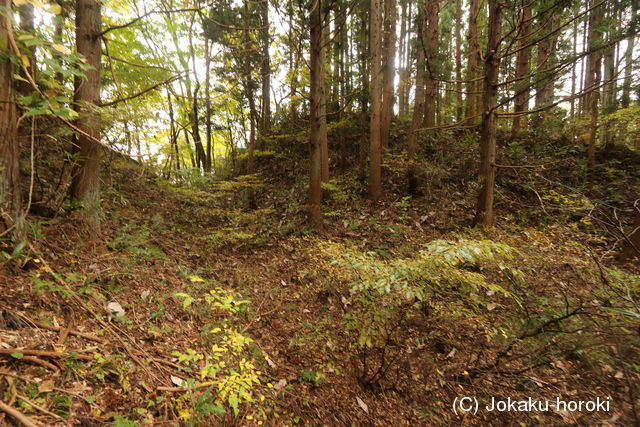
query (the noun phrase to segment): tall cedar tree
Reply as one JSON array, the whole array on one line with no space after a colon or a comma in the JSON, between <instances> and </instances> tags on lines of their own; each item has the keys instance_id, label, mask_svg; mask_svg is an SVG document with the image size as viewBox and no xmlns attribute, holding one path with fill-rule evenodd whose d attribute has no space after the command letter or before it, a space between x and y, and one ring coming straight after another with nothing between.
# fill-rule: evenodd
<instances>
[{"instance_id":1,"label":"tall cedar tree","mask_svg":"<svg viewBox=\"0 0 640 427\"><path fill-rule=\"evenodd\" d=\"M76 124L79 130L74 148L78 157L74 169L71 188L71 196L81 202L84 207L89 209L86 218L92 226L91 230L96 230L97 222L97 210L100 198L99 189L100 166L103 150L100 141L101 118L99 112L95 111L96 106L100 105L101 34L101 2L96 0L77 0L76 7L76 42L77 52L83 55L91 68L85 72L85 77L76 77L74 87L74 108L81 114Z\"/></svg>"},{"instance_id":2,"label":"tall cedar tree","mask_svg":"<svg viewBox=\"0 0 640 427\"><path fill-rule=\"evenodd\" d=\"M15 71L11 61L12 51L10 40L13 36L13 30L10 16L3 12L0 16L0 233L10 230L11 235L15 241L21 240L23 228L23 217L20 184L19 159L19 146L17 136L17 124L16 95L13 76ZM0 0L1 9L6 11L11 10L11 0Z\"/></svg>"},{"instance_id":3,"label":"tall cedar tree","mask_svg":"<svg viewBox=\"0 0 640 427\"><path fill-rule=\"evenodd\" d=\"M603 4L598 4L600 0L591 0L590 3L592 10L589 17L588 48L590 52L587 58L585 85L586 97L586 106L585 110L589 118L588 160L589 167L593 168L596 163L595 147L598 123L598 107L600 96L601 66L603 54L601 49L597 49L602 43L603 39L602 23L604 16L604 8Z\"/></svg>"},{"instance_id":4,"label":"tall cedar tree","mask_svg":"<svg viewBox=\"0 0 640 427\"><path fill-rule=\"evenodd\" d=\"M408 191L410 195L416 193L417 181L416 183L417 167L416 156L418 131L423 119L424 108L425 76L426 69L425 58L425 50L423 47L424 34L426 26L427 14L425 5L419 5L417 32L419 39L417 54L415 100L411 125L408 137L407 149L408 165Z\"/></svg>"},{"instance_id":5,"label":"tall cedar tree","mask_svg":"<svg viewBox=\"0 0 640 427\"><path fill-rule=\"evenodd\" d=\"M427 12L426 27L423 48L425 51L425 57L426 69L425 80L424 123L425 127L430 128L436 126L437 92L437 83L439 67L438 60L438 29L440 6L438 0L427 1Z\"/></svg>"},{"instance_id":6,"label":"tall cedar tree","mask_svg":"<svg viewBox=\"0 0 640 427\"><path fill-rule=\"evenodd\" d=\"M498 78L500 63L500 48L502 24L502 4L497 0L488 0L489 12L488 37L487 50L484 58L484 86L482 102L482 119L480 139L480 165L479 180L481 189L478 198L475 220L475 223L486 229L492 227L494 220L493 203L494 199L496 146Z\"/></svg>"},{"instance_id":7,"label":"tall cedar tree","mask_svg":"<svg viewBox=\"0 0 640 427\"><path fill-rule=\"evenodd\" d=\"M369 189L370 196L373 200L377 200L381 194L381 130L380 126L381 110L382 80L381 77L381 54L382 50L381 41L382 12L381 3L382 0L371 0L370 23L370 44L371 96L371 110L369 131L370 135L370 144L369 163L370 171L369 176L370 180Z\"/></svg>"},{"instance_id":8,"label":"tall cedar tree","mask_svg":"<svg viewBox=\"0 0 640 427\"><path fill-rule=\"evenodd\" d=\"M523 0L523 4L520 11L520 16L518 32L519 36L518 43L518 50L516 58L515 81L516 79L514 105L514 116L512 124L512 137L514 137L522 130L523 116L518 114L526 111L529 100L529 81L531 50L529 35L532 17L531 6L528 0Z\"/></svg>"},{"instance_id":9,"label":"tall cedar tree","mask_svg":"<svg viewBox=\"0 0 640 427\"><path fill-rule=\"evenodd\" d=\"M309 138L310 144L310 166L309 203L308 210L310 223L317 228L322 227L321 203L322 193L321 189L322 171L322 140L326 138L326 125L322 126L322 121L326 121L326 117L322 113L322 106L325 102L324 85L325 70L322 37L323 30L322 7L322 0L309 2L310 12L310 129ZM321 132L325 132L324 137Z\"/></svg>"},{"instance_id":10,"label":"tall cedar tree","mask_svg":"<svg viewBox=\"0 0 640 427\"><path fill-rule=\"evenodd\" d=\"M396 0L384 0L384 51L385 53L383 79L383 96L381 118L381 144L384 149L388 148L389 144L391 123L393 114L394 98L395 63L396 41Z\"/></svg>"},{"instance_id":11,"label":"tall cedar tree","mask_svg":"<svg viewBox=\"0 0 640 427\"><path fill-rule=\"evenodd\" d=\"M467 38L467 47L468 51L467 58L467 76L466 97L465 116L469 125L476 122L475 116L477 108L476 107L480 86L477 80L478 74L477 67L479 66L480 56L478 19L480 12L481 0L470 0L468 29Z\"/></svg>"}]
</instances>

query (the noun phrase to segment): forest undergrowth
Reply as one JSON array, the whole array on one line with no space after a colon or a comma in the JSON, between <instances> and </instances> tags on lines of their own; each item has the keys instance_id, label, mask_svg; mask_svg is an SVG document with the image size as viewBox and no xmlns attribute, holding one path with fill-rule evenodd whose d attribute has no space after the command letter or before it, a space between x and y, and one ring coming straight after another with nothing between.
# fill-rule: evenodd
<instances>
[{"instance_id":1,"label":"forest undergrowth","mask_svg":"<svg viewBox=\"0 0 640 427\"><path fill-rule=\"evenodd\" d=\"M345 169L324 186L326 228L317 234L305 227L305 189L295 149L258 153L261 167L257 174L223 180L188 177L176 185L145 172L134 163L114 157L104 177L103 216L98 239L84 244L81 229L68 216L29 218L30 243L8 255L0 280L12 281L0 307L0 372L3 394L25 414L47 425L158 425L433 425L469 424L628 425L638 422L638 376L640 372L638 315L639 266L617 266L611 249L618 238L612 216L638 186L638 153L624 148L611 151L588 183L572 144L556 141L543 146L535 136L504 145L498 184L498 227L486 234L470 226L474 204L473 147L460 135L445 135L424 146L420 194L407 195L403 155L389 152L383 167L387 191L375 209L365 197L366 184L354 169ZM610 412L506 412L457 415L452 409L455 398L474 396L487 405L492 397L522 399L610 400Z\"/></svg>"}]
</instances>

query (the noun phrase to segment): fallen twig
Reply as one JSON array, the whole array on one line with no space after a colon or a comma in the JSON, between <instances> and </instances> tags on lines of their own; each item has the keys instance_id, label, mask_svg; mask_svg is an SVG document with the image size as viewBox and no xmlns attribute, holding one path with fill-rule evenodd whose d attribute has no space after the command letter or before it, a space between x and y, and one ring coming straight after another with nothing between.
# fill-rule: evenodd
<instances>
[{"instance_id":1,"label":"fallen twig","mask_svg":"<svg viewBox=\"0 0 640 427\"><path fill-rule=\"evenodd\" d=\"M28 417L26 416L16 409L6 404L2 401L0 401L0 410L6 413L11 416L18 421L23 425L29 427L37 427L36 423Z\"/></svg>"},{"instance_id":2,"label":"fallen twig","mask_svg":"<svg viewBox=\"0 0 640 427\"><path fill-rule=\"evenodd\" d=\"M35 409L45 414L57 419L62 420L63 420L63 418L56 414L43 408L25 397L18 394L18 398L34 408Z\"/></svg>"},{"instance_id":3,"label":"fallen twig","mask_svg":"<svg viewBox=\"0 0 640 427\"><path fill-rule=\"evenodd\" d=\"M50 369L56 372L60 370L58 367L51 363L35 356L31 356L27 355L21 358L21 360L25 361L29 361L36 364Z\"/></svg>"},{"instance_id":4,"label":"fallen twig","mask_svg":"<svg viewBox=\"0 0 640 427\"><path fill-rule=\"evenodd\" d=\"M11 356L11 354L19 353L23 355L37 356L55 358L66 358L74 356L75 358L87 361L91 361L95 358L91 355L84 355L76 353L65 353L53 351L40 350L28 349L0 349L0 355L7 355Z\"/></svg>"},{"instance_id":5,"label":"fallen twig","mask_svg":"<svg viewBox=\"0 0 640 427\"><path fill-rule=\"evenodd\" d=\"M62 330L68 331L68 334L77 336L96 342L103 344L105 344L108 342L104 339L96 336L92 334L82 332L71 329L64 328L45 324L45 323L26 318L25 319L26 321L38 327L38 328L45 329L56 332L60 332Z\"/></svg>"}]
</instances>

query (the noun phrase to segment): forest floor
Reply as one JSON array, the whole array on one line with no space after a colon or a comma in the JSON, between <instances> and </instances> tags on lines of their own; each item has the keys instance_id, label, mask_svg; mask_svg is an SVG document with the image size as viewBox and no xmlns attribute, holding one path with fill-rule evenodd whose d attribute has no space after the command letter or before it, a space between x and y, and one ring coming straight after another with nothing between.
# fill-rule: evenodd
<instances>
[{"instance_id":1,"label":"forest floor","mask_svg":"<svg viewBox=\"0 0 640 427\"><path fill-rule=\"evenodd\" d=\"M272 175L257 175L190 188L177 188L143 175L134 165L114 164L104 187L104 219L97 239L84 243L84 231L67 217L31 222L34 239L0 276L3 297L0 308L0 397L25 415L46 425L390 425L531 424L630 425L638 422L640 353L638 319L608 308L639 290L637 266L620 270L610 265L601 239L573 224L524 225L502 216L500 226L487 235L469 227L474 201L473 192L456 191L441 204L424 202L437 194L412 199L390 192L376 207L361 197L363 186L355 177L344 176L330 188L325 230L314 234L304 226L304 186L282 187ZM486 243L487 238L513 248L500 264L465 262L450 271L481 275L496 287L466 289L448 284L447 271L440 273L427 302L415 314L388 319L389 329L368 344L362 332L367 320L354 315L365 303L354 286L394 265L390 275L399 276L429 241ZM455 398L477 397L483 405L495 399L610 400L610 410L597 412L560 410L516 412L453 413ZM340 260L352 253L352 263L372 263L358 274ZM416 300L408 296L402 313L412 313ZM11 424L12 416L0 414L0 425Z\"/></svg>"}]
</instances>

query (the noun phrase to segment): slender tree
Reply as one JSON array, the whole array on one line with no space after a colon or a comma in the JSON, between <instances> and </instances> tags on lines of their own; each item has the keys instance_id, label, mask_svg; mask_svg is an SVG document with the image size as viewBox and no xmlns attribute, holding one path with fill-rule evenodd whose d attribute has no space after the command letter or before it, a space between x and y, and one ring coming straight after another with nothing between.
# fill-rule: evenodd
<instances>
[{"instance_id":1,"label":"slender tree","mask_svg":"<svg viewBox=\"0 0 640 427\"><path fill-rule=\"evenodd\" d=\"M633 32L627 40L627 47L625 51L625 67L623 87L621 99L621 108L628 108L630 104L630 97L632 82L633 60L633 54L635 38ZM635 21L637 14L640 1L638 0L632 0L631 10L632 9L631 17L632 21Z\"/></svg>"},{"instance_id":2,"label":"slender tree","mask_svg":"<svg viewBox=\"0 0 640 427\"><path fill-rule=\"evenodd\" d=\"M455 75L456 81L455 85L456 113L456 120L460 122L463 118L463 103L462 94L463 96L462 81L463 78L462 73L462 0L456 0L455 5L454 25L455 31Z\"/></svg>"},{"instance_id":3,"label":"slender tree","mask_svg":"<svg viewBox=\"0 0 640 427\"><path fill-rule=\"evenodd\" d=\"M415 101L410 130L408 136L407 150L408 164L408 190L409 194L415 194L417 187L417 182L416 178L417 170L416 156L418 131L423 119L425 98L425 75L426 71L425 56L425 50L420 47L417 51ZM419 39L419 46L422 47L427 17L425 6L419 5L418 14L418 28L417 32Z\"/></svg>"},{"instance_id":4,"label":"slender tree","mask_svg":"<svg viewBox=\"0 0 640 427\"><path fill-rule=\"evenodd\" d=\"M528 0L523 0L523 4L520 11L518 49L516 57L515 79L516 81L515 90L516 94L514 100L514 111L515 115L512 124L512 137L515 137L522 127L522 116L517 114L527 110L527 106L529 101L529 81L531 50L529 35L531 19L532 17L530 4Z\"/></svg>"},{"instance_id":5,"label":"slender tree","mask_svg":"<svg viewBox=\"0 0 640 427\"><path fill-rule=\"evenodd\" d=\"M100 198L99 189L100 164L103 151L100 140L101 116L95 109L100 103L101 38L101 2L96 0L77 0L76 7L76 44L77 52L83 55L91 68L85 72L85 77L75 77L74 107L80 116L77 122L78 132L74 148L77 158L74 168L71 189L71 194L73 198L81 202L83 206L90 209L87 219L92 226L91 230L96 231L98 222L97 210Z\"/></svg>"},{"instance_id":6,"label":"slender tree","mask_svg":"<svg viewBox=\"0 0 640 427\"><path fill-rule=\"evenodd\" d=\"M385 54L383 76L383 96L381 116L381 146L386 149L389 145L391 123L393 114L394 98L394 83L396 72L395 64L396 40L396 0L384 0L384 50Z\"/></svg>"},{"instance_id":7,"label":"slender tree","mask_svg":"<svg viewBox=\"0 0 640 427\"><path fill-rule=\"evenodd\" d=\"M425 35L422 48L425 49L425 62L426 68L425 77L424 126L428 128L435 126L436 122L437 100L438 96L437 89L437 81L439 77L438 49L439 17L440 7L439 0L429 0L426 4L426 22Z\"/></svg>"},{"instance_id":8,"label":"slender tree","mask_svg":"<svg viewBox=\"0 0 640 427\"><path fill-rule=\"evenodd\" d=\"M310 222L317 228L322 227L321 203L322 193L321 189L322 169L322 160L321 147L323 138L321 134L322 106L325 102L324 83L325 66L323 62L323 40L322 0L309 2L310 28L310 128L309 136L310 140L310 168L309 203L308 210Z\"/></svg>"},{"instance_id":9,"label":"slender tree","mask_svg":"<svg viewBox=\"0 0 640 427\"><path fill-rule=\"evenodd\" d=\"M0 17L0 233L4 233L10 230L11 235L16 242L22 239L24 218L22 208L20 185L19 158L19 146L17 136L17 123L16 96L13 77L15 70L11 61L12 51L10 43L13 31L11 19L9 13L1 12ZM11 0L0 0L0 10L11 11Z\"/></svg>"},{"instance_id":10,"label":"slender tree","mask_svg":"<svg viewBox=\"0 0 640 427\"><path fill-rule=\"evenodd\" d=\"M381 77L381 54L382 50L381 41L382 12L381 7L381 0L371 0L370 21L370 41L371 99L370 134L370 153L369 151L370 171L369 176L370 180L369 193L372 199L377 200L381 194L381 130L380 126L382 86Z\"/></svg>"},{"instance_id":11,"label":"slender tree","mask_svg":"<svg viewBox=\"0 0 640 427\"><path fill-rule=\"evenodd\" d=\"M478 73L477 69L480 59L479 35L478 26L478 19L480 12L481 0L470 0L468 29L467 38L467 72L466 99L465 114L468 124L472 124L475 122L474 118L476 110L476 101L478 98L480 84L476 80Z\"/></svg>"},{"instance_id":12,"label":"slender tree","mask_svg":"<svg viewBox=\"0 0 640 427\"><path fill-rule=\"evenodd\" d=\"M592 9L589 16L588 48L590 52L587 57L585 85L586 96L585 101L586 106L585 111L588 116L589 120L588 159L588 163L591 168L595 166L596 160L595 144L596 142L600 95L601 65L603 54L601 49L599 49L603 41L602 23L604 15L604 6L598 3L598 0L591 0L589 4Z\"/></svg>"},{"instance_id":13,"label":"slender tree","mask_svg":"<svg viewBox=\"0 0 640 427\"><path fill-rule=\"evenodd\" d=\"M260 4L261 24L262 25L261 32L262 55L261 68L262 90L262 100L261 123L260 127L261 133L261 138L269 130L271 121L271 76L270 53L269 49L271 40L270 35L269 4L269 0L262 0Z\"/></svg>"},{"instance_id":14,"label":"slender tree","mask_svg":"<svg viewBox=\"0 0 640 427\"><path fill-rule=\"evenodd\" d=\"M498 78L501 57L499 52L501 39L502 23L502 11L503 5L497 0L488 0L489 15L487 51L484 57L484 87L482 101L483 110L480 139L480 163L479 180L481 189L478 198L475 220L475 223L486 229L492 226L494 221L494 215L493 208L496 167L495 168L496 150L497 112Z\"/></svg>"}]
</instances>

